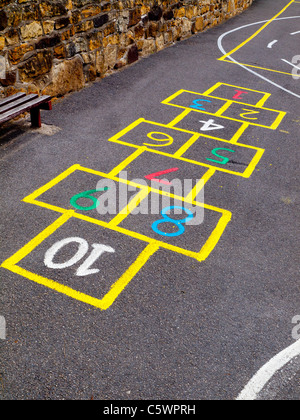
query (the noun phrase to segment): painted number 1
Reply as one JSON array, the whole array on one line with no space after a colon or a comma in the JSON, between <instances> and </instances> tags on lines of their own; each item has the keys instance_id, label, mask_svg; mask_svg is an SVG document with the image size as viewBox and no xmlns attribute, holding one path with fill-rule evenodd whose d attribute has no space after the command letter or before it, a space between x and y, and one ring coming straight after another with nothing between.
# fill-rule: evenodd
<instances>
[{"instance_id":1,"label":"painted number 1","mask_svg":"<svg viewBox=\"0 0 300 420\"><path fill-rule=\"evenodd\" d=\"M89 250L89 245L87 241L79 237L71 237L62 240L56 243L49 249L47 251L45 255L44 262L45 266L52 269L64 269L70 267L74 265L80 261L85 257ZM92 266L105 252L110 253L115 253L114 249L108 246L101 244L93 244L92 247L93 249L90 254L77 270L75 275L81 277L89 275L98 273L100 270L96 268L91 268ZM73 243L78 244L78 249L76 253L71 258L64 262L59 263L54 261L55 257L61 249L67 246Z\"/></svg>"}]
</instances>

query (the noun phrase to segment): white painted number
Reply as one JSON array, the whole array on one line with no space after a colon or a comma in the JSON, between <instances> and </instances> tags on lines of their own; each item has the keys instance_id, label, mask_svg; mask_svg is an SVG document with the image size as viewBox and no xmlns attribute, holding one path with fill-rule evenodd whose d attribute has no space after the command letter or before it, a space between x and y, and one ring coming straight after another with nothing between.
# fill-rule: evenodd
<instances>
[{"instance_id":1,"label":"white painted number","mask_svg":"<svg viewBox=\"0 0 300 420\"><path fill-rule=\"evenodd\" d=\"M87 254L89 250L89 245L87 241L79 237L71 237L62 240L56 243L46 252L44 260L44 264L49 268L54 269L62 269L70 267L74 265L80 261ZM85 276L98 273L100 270L95 268L91 268L92 266L101 255L106 252L109 253L115 253L114 249L108 246L101 244L93 244L92 247L93 249L91 253L83 263L79 267L76 272L76 276ZM78 249L75 255L68 260L62 263L57 263L53 261L57 253L64 247L72 243L78 243Z\"/></svg>"},{"instance_id":2,"label":"white painted number","mask_svg":"<svg viewBox=\"0 0 300 420\"><path fill-rule=\"evenodd\" d=\"M215 123L214 119L211 119L207 121L199 121L199 122L204 124L202 128L201 127L201 131L208 131L224 129L225 127L221 125Z\"/></svg>"}]
</instances>

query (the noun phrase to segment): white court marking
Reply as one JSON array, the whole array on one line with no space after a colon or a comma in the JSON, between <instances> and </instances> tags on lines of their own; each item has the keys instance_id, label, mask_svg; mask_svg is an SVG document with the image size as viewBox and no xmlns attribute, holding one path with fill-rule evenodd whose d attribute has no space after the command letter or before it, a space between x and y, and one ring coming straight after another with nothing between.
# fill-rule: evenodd
<instances>
[{"instance_id":1,"label":"white court marking","mask_svg":"<svg viewBox=\"0 0 300 420\"><path fill-rule=\"evenodd\" d=\"M236 399L238 400L256 400L263 389L276 373L280 370L295 358L300 355L300 339L292 345L281 352L273 358L265 365L261 368L246 386Z\"/></svg>"},{"instance_id":2,"label":"white court marking","mask_svg":"<svg viewBox=\"0 0 300 420\"><path fill-rule=\"evenodd\" d=\"M300 339L292 345L278 354L259 370L246 386L236 399L239 400L256 400L260 393L275 374L283 368L296 357L300 356ZM300 99L300 95L287 89L282 86L263 76L232 58L231 56L228 56L229 59L247 71L285 92ZM227 54L222 44L223 39L228 35L243 29L253 26L270 22L267 20L242 26L233 30L227 32L218 39L218 46L223 55ZM273 21L278 21L292 19L299 19L300 16L294 16L292 17L278 18ZM291 35L294 35L299 32L296 32Z\"/></svg>"},{"instance_id":3,"label":"white court marking","mask_svg":"<svg viewBox=\"0 0 300 420\"><path fill-rule=\"evenodd\" d=\"M295 64L292 63L284 59L282 59L282 61L290 65L295 68L300 70L300 67L295 65Z\"/></svg>"},{"instance_id":4,"label":"white court marking","mask_svg":"<svg viewBox=\"0 0 300 420\"><path fill-rule=\"evenodd\" d=\"M245 70L251 73L281 90L286 92L287 93L300 99L300 95L296 93L289 90L256 72L250 68L240 63L234 59L230 56L226 57L244 69ZM223 47L222 42L223 40L226 36L243 29L253 26L266 23L270 21L269 20L265 20L265 21L258 22L242 26L233 30L227 32L218 38L218 46L223 55L226 55L227 53ZM273 21L279 21L291 19L299 19L300 17L300 16L294 16L290 17L278 18Z\"/></svg>"},{"instance_id":5,"label":"white court marking","mask_svg":"<svg viewBox=\"0 0 300 420\"><path fill-rule=\"evenodd\" d=\"M279 40L275 40L273 41L268 44L268 48L272 49L273 45L277 43L278 41Z\"/></svg>"}]
</instances>

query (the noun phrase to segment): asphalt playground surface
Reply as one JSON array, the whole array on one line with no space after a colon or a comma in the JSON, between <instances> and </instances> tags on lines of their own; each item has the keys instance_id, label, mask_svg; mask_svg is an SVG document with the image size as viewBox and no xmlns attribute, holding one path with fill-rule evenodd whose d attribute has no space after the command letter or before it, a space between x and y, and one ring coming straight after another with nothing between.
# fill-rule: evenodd
<instances>
[{"instance_id":1,"label":"asphalt playground surface","mask_svg":"<svg viewBox=\"0 0 300 420\"><path fill-rule=\"evenodd\" d=\"M241 48L236 49L291 2L285 0L256 0L248 11L218 27L174 45L55 103L51 112L42 112L42 131L25 130L21 122L0 129L1 195L0 315L6 320L6 340L0 340L0 399L200 400L205 399L235 400L253 376L273 357L294 343L292 319L299 314L299 182L300 78L292 78L292 60L299 52L300 3L296 1ZM97 188L99 180L108 178L120 188L120 170L126 170L129 181L172 169L178 170L163 174L168 179L195 180L205 177L204 196L204 221L199 225L189 225L178 220L188 216L169 216L178 222L172 224L161 214L131 214L111 223L115 216L99 214L96 210L83 210L96 201L69 201L76 195ZM300 358L294 358L285 369L278 371L258 396L263 399L300 399ZM201 134L181 155L178 151L195 133ZM106 245L105 252L96 256L94 244ZM185 118L165 127L187 109ZM202 204L202 190L194 199ZM145 119L139 125L131 127L138 119ZM189 91L172 98L180 90ZM245 66L230 62L230 57ZM232 103L220 112L229 99ZM217 60L232 51L223 61ZM79 256L72 265L72 256ZM162 102L171 97L169 104Z\"/></svg>"}]
</instances>

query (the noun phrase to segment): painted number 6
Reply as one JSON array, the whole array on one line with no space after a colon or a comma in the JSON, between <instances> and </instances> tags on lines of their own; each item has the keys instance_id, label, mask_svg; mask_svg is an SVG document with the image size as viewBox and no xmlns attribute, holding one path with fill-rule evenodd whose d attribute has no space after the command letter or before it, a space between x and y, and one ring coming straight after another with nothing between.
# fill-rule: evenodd
<instances>
[{"instance_id":1,"label":"painted number 6","mask_svg":"<svg viewBox=\"0 0 300 420\"><path fill-rule=\"evenodd\" d=\"M96 190L90 190L73 196L70 201L70 204L74 207L79 210L85 211L89 211L97 208L100 204L97 198L91 195L92 194L98 192L107 191L110 189L107 187ZM93 203L93 205L88 207L88 206L82 207L84 206L81 206L77 203L79 199L83 199L82 198L90 199Z\"/></svg>"}]
</instances>

